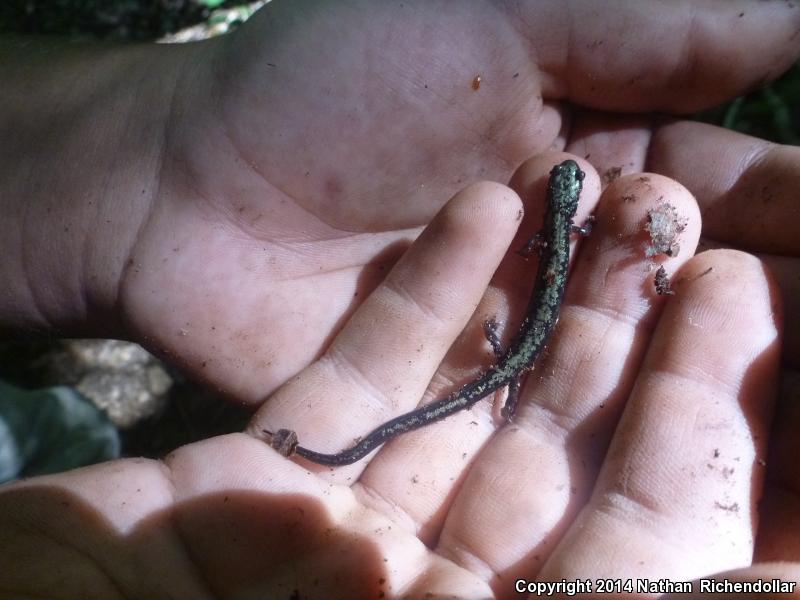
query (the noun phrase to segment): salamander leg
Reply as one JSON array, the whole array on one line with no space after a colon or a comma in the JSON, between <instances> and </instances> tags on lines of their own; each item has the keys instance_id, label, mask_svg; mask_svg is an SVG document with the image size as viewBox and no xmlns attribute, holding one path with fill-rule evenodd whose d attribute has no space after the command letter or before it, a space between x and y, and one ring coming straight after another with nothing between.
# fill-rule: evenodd
<instances>
[{"instance_id":1,"label":"salamander leg","mask_svg":"<svg viewBox=\"0 0 800 600\"><path fill-rule=\"evenodd\" d=\"M505 402L501 410L501 416L505 419L509 421L513 418L519 396L520 384L521 376L517 375L508 385L508 394ZM500 361L505 352L497 332L498 324L494 318L490 318L485 321L483 325L484 333L493 350L496 360Z\"/></svg>"},{"instance_id":2,"label":"salamander leg","mask_svg":"<svg viewBox=\"0 0 800 600\"><path fill-rule=\"evenodd\" d=\"M523 247L517 251L517 254L526 259L532 255L534 251L538 254L542 251L540 250L547 245L542 231L539 231L531 237Z\"/></svg>"},{"instance_id":3,"label":"salamander leg","mask_svg":"<svg viewBox=\"0 0 800 600\"><path fill-rule=\"evenodd\" d=\"M582 226L580 226L573 224L571 226L571 233L586 237L590 235L596 222L596 217L593 215L589 215Z\"/></svg>"}]
</instances>

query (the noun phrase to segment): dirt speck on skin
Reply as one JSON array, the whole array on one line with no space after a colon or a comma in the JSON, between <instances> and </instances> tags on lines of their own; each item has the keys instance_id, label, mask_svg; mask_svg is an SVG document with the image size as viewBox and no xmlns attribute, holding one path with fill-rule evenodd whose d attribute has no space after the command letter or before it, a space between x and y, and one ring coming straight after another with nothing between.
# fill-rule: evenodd
<instances>
[{"instance_id":1,"label":"dirt speck on skin","mask_svg":"<svg viewBox=\"0 0 800 600\"><path fill-rule=\"evenodd\" d=\"M604 186L608 185L620 177L622 173L622 166L609 167L603 174L602 177Z\"/></svg>"},{"instance_id":2,"label":"dirt speck on skin","mask_svg":"<svg viewBox=\"0 0 800 600\"><path fill-rule=\"evenodd\" d=\"M739 504L735 502L731 504L723 504L719 502L715 502L714 504L716 508L728 512L735 512L733 513L739 512Z\"/></svg>"},{"instance_id":3,"label":"dirt speck on skin","mask_svg":"<svg viewBox=\"0 0 800 600\"><path fill-rule=\"evenodd\" d=\"M650 233L650 243L646 249L646 256L650 258L660 254L670 257L678 255L680 247L676 240L679 234L685 230L687 221L679 216L674 206L665 202L648 211L647 222L644 229Z\"/></svg>"},{"instance_id":4,"label":"dirt speck on skin","mask_svg":"<svg viewBox=\"0 0 800 600\"><path fill-rule=\"evenodd\" d=\"M659 295L675 295L675 291L671 289L670 280L663 266L660 266L656 272L654 282L656 293Z\"/></svg>"}]
</instances>

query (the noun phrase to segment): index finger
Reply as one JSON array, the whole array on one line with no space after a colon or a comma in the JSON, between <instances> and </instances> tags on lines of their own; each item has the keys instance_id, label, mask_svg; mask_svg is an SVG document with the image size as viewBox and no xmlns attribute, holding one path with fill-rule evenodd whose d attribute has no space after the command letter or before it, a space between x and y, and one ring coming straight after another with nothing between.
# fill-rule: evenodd
<instances>
[{"instance_id":1,"label":"index finger","mask_svg":"<svg viewBox=\"0 0 800 600\"><path fill-rule=\"evenodd\" d=\"M474 311L522 216L520 200L509 188L498 184L483 183L471 186L460 193L442 210L381 284L362 305L332 343L325 355L278 391L254 416L247 430L252 435L264 439L264 430L275 431L280 428L296 430L304 447L327 453L336 453L387 420L416 406L445 354ZM353 472L347 468L338 477Z\"/></svg>"}]
</instances>

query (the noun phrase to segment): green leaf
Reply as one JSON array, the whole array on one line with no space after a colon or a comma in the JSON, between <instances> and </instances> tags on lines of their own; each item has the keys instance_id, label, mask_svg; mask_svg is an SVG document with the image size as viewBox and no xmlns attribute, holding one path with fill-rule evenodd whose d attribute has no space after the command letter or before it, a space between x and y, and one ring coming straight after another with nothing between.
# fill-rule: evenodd
<instances>
[{"instance_id":1,"label":"green leaf","mask_svg":"<svg viewBox=\"0 0 800 600\"><path fill-rule=\"evenodd\" d=\"M224 2L226 0L199 0L200 4L212 9L221 6Z\"/></svg>"},{"instance_id":2,"label":"green leaf","mask_svg":"<svg viewBox=\"0 0 800 600\"><path fill-rule=\"evenodd\" d=\"M71 388L59 387L28 391L0 382L0 483L17 478L53 473L117 458L120 454L120 439L117 431L104 414L83 396Z\"/></svg>"}]
</instances>

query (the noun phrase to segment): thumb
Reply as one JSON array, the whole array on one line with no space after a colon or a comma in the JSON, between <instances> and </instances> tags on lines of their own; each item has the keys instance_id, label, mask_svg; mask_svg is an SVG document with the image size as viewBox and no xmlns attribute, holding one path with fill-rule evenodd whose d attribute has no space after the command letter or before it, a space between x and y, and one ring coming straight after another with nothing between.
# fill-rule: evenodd
<instances>
[{"instance_id":1,"label":"thumb","mask_svg":"<svg viewBox=\"0 0 800 600\"><path fill-rule=\"evenodd\" d=\"M535 48L539 67L551 77L545 77L544 98L563 99L592 108L605 110L689 112L712 106L777 77L800 56L800 5L792 2L753 2L749 0L675 0L671 2L612 0L601 3L591 0L576 0L549 4L545 9L540 1L507 3L510 19Z\"/></svg>"}]
</instances>

